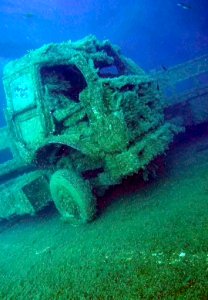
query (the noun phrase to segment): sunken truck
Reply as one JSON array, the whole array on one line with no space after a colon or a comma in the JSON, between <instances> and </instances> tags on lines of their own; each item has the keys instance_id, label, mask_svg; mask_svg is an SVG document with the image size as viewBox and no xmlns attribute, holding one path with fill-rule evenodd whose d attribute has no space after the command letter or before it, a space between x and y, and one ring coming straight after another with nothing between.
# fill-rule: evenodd
<instances>
[{"instance_id":1,"label":"sunken truck","mask_svg":"<svg viewBox=\"0 0 208 300\"><path fill-rule=\"evenodd\" d=\"M0 129L0 149L2 153L9 149L12 154L12 158L2 163L0 171L0 219L8 219L14 216L28 214L32 215L38 212L52 201L63 218L71 222L84 223L93 219L96 213L96 197L106 191L109 187L121 183L123 178L145 170L153 159L164 153L173 139L174 134L178 132L179 127L164 119L164 104L161 100L163 97L154 76L147 74L131 60L122 55L119 49L108 41L99 42L94 36L89 36L84 39L76 42L69 41L59 44L49 44L33 51L29 51L27 55L6 65L4 70L3 81L6 97L5 117L7 126Z\"/></svg>"}]
</instances>

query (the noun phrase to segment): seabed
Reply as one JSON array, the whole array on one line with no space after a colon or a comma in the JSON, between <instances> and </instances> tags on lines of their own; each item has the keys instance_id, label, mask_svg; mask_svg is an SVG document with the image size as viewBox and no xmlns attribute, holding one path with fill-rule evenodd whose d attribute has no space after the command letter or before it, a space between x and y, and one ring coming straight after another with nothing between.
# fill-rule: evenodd
<instances>
[{"instance_id":1,"label":"seabed","mask_svg":"<svg viewBox=\"0 0 208 300\"><path fill-rule=\"evenodd\" d=\"M52 207L50 211L43 211L39 216L25 218L1 223L0 230L0 299L173 299L208 299L208 240L207 236L208 224L207 212L208 208L208 137L201 136L173 146L167 156L165 167L161 169L158 178L139 185L136 177L109 191L99 202L103 203L102 213L94 222L80 227L73 227L61 221L59 216Z\"/></svg>"}]
</instances>

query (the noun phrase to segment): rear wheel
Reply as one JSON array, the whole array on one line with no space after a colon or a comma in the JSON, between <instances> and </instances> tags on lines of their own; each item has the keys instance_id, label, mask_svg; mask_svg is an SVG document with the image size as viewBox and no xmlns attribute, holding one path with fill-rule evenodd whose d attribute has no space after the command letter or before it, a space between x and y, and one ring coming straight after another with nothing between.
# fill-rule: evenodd
<instances>
[{"instance_id":1,"label":"rear wheel","mask_svg":"<svg viewBox=\"0 0 208 300\"><path fill-rule=\"evenodd\" d=\"M62 169L57 171L52 175L50 183L50 189L52 197L56 207L62 216L64 220L71 222L73 224L78 224L85 223L93 219L95 212L95 198L92 193L89 183L79 176L72 170Z\"/></svg>"}]
</instances>

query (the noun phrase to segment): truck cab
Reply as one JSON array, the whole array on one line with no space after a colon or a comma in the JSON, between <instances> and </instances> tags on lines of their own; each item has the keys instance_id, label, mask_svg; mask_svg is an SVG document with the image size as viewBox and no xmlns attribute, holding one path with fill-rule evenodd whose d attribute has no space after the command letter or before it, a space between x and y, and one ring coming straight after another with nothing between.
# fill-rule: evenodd
<instances>
[{"instance_id":1,"label":"truck cab","mask_svg":"<svg viewBox=\"0 0 208 300\"><path fill-rule=\"evenodd\" d=\"M111 186L121 183L122 179L146 168L155 157L165 152L177 130L173 125L165 121L161 94L155 79L146 73L131 60L122 55L119 49L108 41L99 41L93 36L89 36L84 39L74 43L70 41L59 44L49 44L30 52L22 58L11 62L5 67L3 80L7 102L5 114L7 123L7 128L15 155L27 166L34 165L38 171L45 172L50 192L48 197L52 199L63 218L73 222L86 222L94 218L96 207L96 196L102 193Z\"/></svg>"}]
</instances>

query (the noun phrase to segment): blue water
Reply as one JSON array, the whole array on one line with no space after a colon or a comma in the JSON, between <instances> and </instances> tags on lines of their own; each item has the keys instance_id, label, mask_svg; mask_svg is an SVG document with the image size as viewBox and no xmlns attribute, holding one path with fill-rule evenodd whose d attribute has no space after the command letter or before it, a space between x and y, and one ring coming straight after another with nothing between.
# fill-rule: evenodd
<instances>
[{"instance_id":1,"label":"blue water","mask_svg":"<svg viewBox=\"0 0 208 300\"><path fill-rule=\"evenodd\" d=\"M44 43L53 42L58 42L69 39L74 40L81 38L89 34L94 34L101 39L109 39L113 42L118 44L122 48L124 53L136 60L139 64L145 68L154 68L161 64L174 64L190 58L207 51L208 45L207 6L208 4L206 0L186 0L181 2L188 3L192 8L187 10L177 5L181 0L134 0L130 1L124 0L108 0L104 1L98 0L81 0L77 1L67 0L15 0L1 0L0 9L0 22L1 20L0 33L1 38L0 47L0 57L18 57L24 54L27 50L35 48L40 46Z\"/></svg>"},{"instance_id":2,"label":"blue water","mask_svg":"<svg viewBox=\"0 0 208 300\"><path fill-rule=\"evenodd\" d=\"M0 72L5 61L19 57L25 54L27 50L34 49L46 43L53 42L60 42L66 40L77 40L89 34L94 34L100 39L109 39L120 46L124 54L132 58L142 67L147 70L158 68L162 65L168 66L176 64L195 57L207 52L208 48L208 5L207 0L186 0L182 2L191 6L189 10L177 5L181 1L173 0L133 0L129 1L125 0L81 0L77 1L69 0L1 0L0 5L0 34L1 38L0 47ZM4 103L4 94L2 90L2 85L0 82L0 108ZM0 117L0 126L2 123L2 111Z\"/></svg>"}]
</instances>

